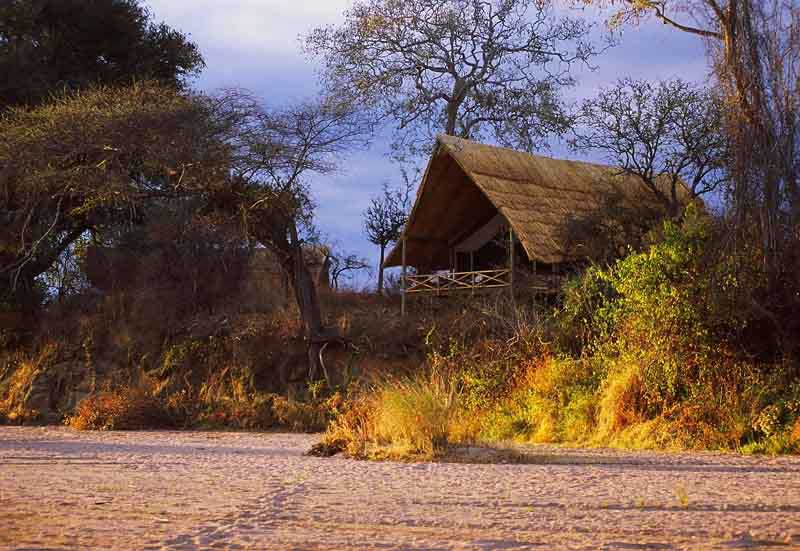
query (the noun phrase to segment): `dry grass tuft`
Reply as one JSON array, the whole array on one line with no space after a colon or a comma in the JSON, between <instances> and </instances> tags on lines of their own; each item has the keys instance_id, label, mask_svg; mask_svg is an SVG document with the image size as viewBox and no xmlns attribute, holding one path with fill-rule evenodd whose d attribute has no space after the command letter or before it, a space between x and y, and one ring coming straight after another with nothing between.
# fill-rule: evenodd
<instances>
[{"instance_id":1,"label":"dry grass tuft","mask_svg":"<svg viewBox=\"0 0 800 551\"><path fill-rule=\"evenodd\" d=\"M427 380L418 378L384 385L377 393L375 419L375 441L388 456L418 456L430 458L437 456L452 442L452 429L458 417L458 393L448 381L433 377Z\"/></svg>"},{"instance_id":2,"label":"dry grass tuft","mask_svg":"<svg viewBox=\"0 0 800 551\"><path fill-rule=\"evenodd\" d=\"M18 424L38 421L41 416L41 412L31 405L33 394L36 390L36 380L49 369L53 359L57 354L59 348L53 344L43 346L39 353L32 356L14 354L5 359L8 365L0 369L0 423L5 422Z\"/></svg>"},{"instance_id":3,"label":"dry grass tuft","mask_svg":"<svg viewBox=\"0 0 800 551\"><path fill-rule=\"evenodd\" d=\"M336 394L324 401L302 402L287 399L281 396L274 396L272 403L272 413L275 420L275 425L297 432L319 432L325 430L332 416L341 402L341 396Z\"/></svg>"},{"instance_id":4,"label":"dry grass tuft","mask_svg":"<svg viewBox=\"0 0 800 551\"><path fill-rule=\"evenodd\" d=\"M346 403L341 413L332 422L322 442L312 450L311 454L327 456L342 452L349 456L363 459L420 460L431 460L445 455L452 446L466 443L475 439L479 425L476 418L466 415L457 389L450 380L435 375L427 374L405 379L391 379L353 397Z\"/></svg>"}]
</instances>

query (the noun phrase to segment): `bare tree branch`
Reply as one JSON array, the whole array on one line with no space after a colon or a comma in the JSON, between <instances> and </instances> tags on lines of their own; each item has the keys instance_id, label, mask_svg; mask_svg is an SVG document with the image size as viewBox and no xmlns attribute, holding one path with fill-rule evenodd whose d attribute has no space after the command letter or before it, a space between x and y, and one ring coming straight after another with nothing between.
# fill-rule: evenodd
<instances>
[{"instance_id":1,"label":"bare tree branch","mask_svg":"<svg viewBox=\"0 0 800 551\"><path fill-rule=\"evenodd\" d=\"M679 80L651 84L646 81L622 79L614 87L604 90L595 98L584 102L571 143L574 148L599 151L624 174L635 176L664 206L672 217L679 213L684 202L681 187L685 185L690 197L697 197L714 191L725 178L726 142L722 125L722 113L719 103L709 92Z\"/></svg>"}]
</instances>

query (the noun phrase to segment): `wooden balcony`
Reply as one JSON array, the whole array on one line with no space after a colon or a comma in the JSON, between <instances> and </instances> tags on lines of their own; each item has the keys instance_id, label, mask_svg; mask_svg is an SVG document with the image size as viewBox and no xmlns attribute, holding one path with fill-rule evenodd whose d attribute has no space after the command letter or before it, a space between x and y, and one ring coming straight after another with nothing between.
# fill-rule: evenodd
<instances>
[{"instance_id":1,"label":"wooden balcony","mask_svg":"<svg viewBox=\"0 0 800 551\"><path fill-rule=\"evenodd\" d=\"M456 292L468 291L473 293L484 290L508 287L512 285L511 269L506 269L459 272L442 272L431 274L406 275L404 287L406 294L425 294L444 295ZM543 273L533 274L529 272L522 271L514 273L513 284L521 289L525 288L547 294L557 292L566 281L566 274L554 274Z\"/></svg>"},{"instance_id":2,"label":"wooden balcony","mask_svg":"<svg viewBox=\"0 0 800 551\"><path fill-rule=\"evenodd\" d=\"M445 272L430 274L405 275L404 290L406 294L426 293L439 295L462 291L469 291L473 292L488 289L511 287L511 269L495 270L472 271L466 272Z\"/></svg>"}]
</instances>

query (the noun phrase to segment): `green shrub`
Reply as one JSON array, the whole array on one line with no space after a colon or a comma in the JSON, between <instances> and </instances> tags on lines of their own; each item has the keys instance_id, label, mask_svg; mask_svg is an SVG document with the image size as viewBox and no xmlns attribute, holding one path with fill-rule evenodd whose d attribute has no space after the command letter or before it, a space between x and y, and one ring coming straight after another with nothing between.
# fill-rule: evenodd
<instances>
[{"instance_id":1,"label":"green shrub","mask_svg":"<svg viewBox=\"0 0 800 551\"><path fill-rule=\"evenodd\" d=\"M592 345L610 335L614 327L615 301L618 295L605 270L598 266L589 266L579 277L571 278L564 286L562 306L555 314L556 339L558 346L562 351L578 356L585 350L589 350Z\"/></svg>"},{"instance_id":2,"label":"green shrub","mask_svg":"<svg viewBox=\"0 0 800 551\"><path fill-rule=\"evenodd\" d=\"M798 371L791 361L761 363L746 354L734 339L749 324L744 310L736 307L739 292L753 282L739 276L739 267L715 253L716 234L710 217L690 208L682 222L667 221L648 249L627 256L606 269L594 265L567 285L562 304L555 316L555 343L565 355L535 360L524 379L516 384L512 393L485 416L481 437L492 439L587 442L635 447L718 448L791 449L791 436L800 401L794 398Z\"/></svg>"}]
</instances>

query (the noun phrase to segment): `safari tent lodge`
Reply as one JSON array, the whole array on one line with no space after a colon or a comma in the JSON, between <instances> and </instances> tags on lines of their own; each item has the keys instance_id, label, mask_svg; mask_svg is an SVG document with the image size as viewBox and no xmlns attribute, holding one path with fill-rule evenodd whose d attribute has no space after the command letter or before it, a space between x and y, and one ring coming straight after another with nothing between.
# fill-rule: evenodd
<instances>
[{"instance_id":1,"label":"safari tent lodge","mask_svg":"<svg viewBox=\"0 0 800 551\"><path fill-rule=\"evenodd\" d=\"M384 263L384 267L402 267L403 303L407 294L424 293L444 294L459 291L475 292L489 289L512 288L523 284L541 293L553 293L559 289L566 276L593 256L592 243L573 242L565 229L570 221L590 216L603 207L608 196L615 195L631 205L655 203L655 196L633 177L620 175L618 169L598 164L548 158L442 135L438 137L434 151L418 191L415 203L401 238Z\"/></svg>"}]
</instances>

